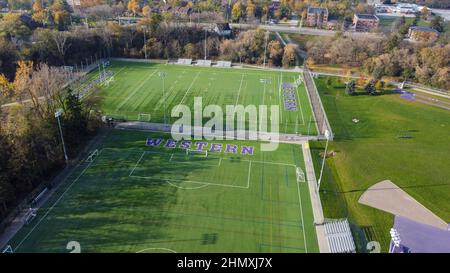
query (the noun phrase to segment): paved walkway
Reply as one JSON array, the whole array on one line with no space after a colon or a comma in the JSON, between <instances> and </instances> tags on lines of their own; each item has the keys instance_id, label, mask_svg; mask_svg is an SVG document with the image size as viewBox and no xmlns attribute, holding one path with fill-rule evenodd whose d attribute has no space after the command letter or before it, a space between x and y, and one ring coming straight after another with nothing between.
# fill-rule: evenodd
<instances>
[{"instance_id":1,"label":"paved walkway","mask_svg":"<svg viewBox=\"0 0 450 273\"><path fill-rule=\"evenodd\" d=\"M328 243L325 232L324 221L324 217L320 199L320 196L318 192L317 183L312 158L309 147L309 143L305 142L302 146L303 155L310 194L311 203L313 212L314 220L319 248L320 253L329 253L330 251Z\"/></svg>"}]
</instances>

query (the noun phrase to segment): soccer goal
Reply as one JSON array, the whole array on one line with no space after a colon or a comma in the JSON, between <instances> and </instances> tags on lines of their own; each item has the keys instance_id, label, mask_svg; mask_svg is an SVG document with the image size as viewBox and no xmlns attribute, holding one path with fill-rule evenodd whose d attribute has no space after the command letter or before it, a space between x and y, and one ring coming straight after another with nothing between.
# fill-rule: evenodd
<instances>
[{"instance_id":1,"label":"soccer goal","mask_svg":"<svg viewBox=\"0 0 450 273\"><path fill-rule=\"evenodd\" d=\"M204 155L202 156L207 157L208 155L208 151L206 150L198 150L190 149L186 149L186 155L197 155L195 154Z\"/></svg>"},{"instance_id":2,"label":"soccer goal","mask_svg":"<svg viewBox=\"0 0 450 273\"><path fill-rule=\"evenodd\" d=\"M2 251L2 253L14 253L12 248L11 245L7 245Z\"/></svg>"},{"instance_id":3,"label":"soccer goal","mask_svg":"<svg viewBox=\"0 0 450 273\"><path fill-rule=\"evenodd\" d=\"M86 157L86 162L93 162L93 161L95 158L96 157L99 155L98 149L95 150L89 154L87 158Z\"/></svg>"},{"instance_id":4,"label":"soccer goal","mask_svg":"<svg viewBox=\"0 0 450 273\"><path fill-rule=\"evenodd\" d=\"M296 170L297 182L306 182L305 175L305 173L303 171L300 167L297 167Z\"/></svg>"},{"instance_id":5,"label":"soccer goal","mask_svg":"<svg viewBox=\"0 0 450 273\"><path fill-rule=\"evenodd\" d=\"M149 122L151 119L151 115L146 113L139 113L138 116L138 121L145 122Z\"/></svg>"}]
</instances>

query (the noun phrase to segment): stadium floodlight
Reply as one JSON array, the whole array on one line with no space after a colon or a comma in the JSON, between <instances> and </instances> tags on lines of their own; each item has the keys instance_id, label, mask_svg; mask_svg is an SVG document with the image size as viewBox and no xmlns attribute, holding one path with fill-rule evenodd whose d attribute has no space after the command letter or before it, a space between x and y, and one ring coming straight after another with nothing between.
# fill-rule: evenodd
<instances>
[{"instance_id":1,"label":"stadium floodlight","mask_svg":"<svg viewBox=\"0 0 450 273\"><path fill-rule=\"evenodd\" d=\"M318 182L318 186L317 191L321 190L320 189L321 181L323 173L324 165L326 158L327 153L327 149L329 141L331 135L329 131L327 130L325 130L326 144L323 159L320 174Z\"/></svg>"},{"instance_id":2,"label":"stadium floodlight","mask_svg":"<svg viewBox=\"0 0 450 273\"><path fill-rule=\"evenodd\" d=\"M159 71L158 73L159 77L163 78L162 79L163 85L163 95L164 111L163 109L164 113L164 124L167 124L166 115L166 106L165 89L165 77L167 76L167 72L163 71Z\"/></svg>"},{"instance_id":3,"label":"stadium floodlight","mask_svg":"<svg viewBox=\"0 0 450 273\"><path fill-rule=\"evenodd\" d=\"M67 165L68 163L68 158L67 154L64 140L61 125L60 120L60 116L61 116L63 111L62 109L58 109L55 113L55 118L56 118L58 122L59 132L60 130L60 135L63 147L64 156L66 163Z\"/></svg>"}]
</instances>

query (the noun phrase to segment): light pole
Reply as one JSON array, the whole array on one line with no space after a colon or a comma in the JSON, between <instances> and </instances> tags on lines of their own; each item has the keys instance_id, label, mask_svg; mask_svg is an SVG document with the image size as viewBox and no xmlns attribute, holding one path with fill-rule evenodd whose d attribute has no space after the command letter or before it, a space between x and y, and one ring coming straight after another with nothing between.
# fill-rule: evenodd
<instances>
[{"instance_id":1,"label":"light pole","mask_svg":"<svg viewBox=\"0 0 450 273\"><path fill-rule=\"evenodd\" d=\"M62 109L58 109L55 113L55 118L57 119L62 143L63 147L63 150L66 164L68 164L68 158L64 141L61 125L60 121L60 117L62 113Z\"/></svg>"},{"instance_id":2,"label":"light pole","mask_svg":"<svg viewBox=\"0 0 450 273\"><path fill-rule=\"evenodd\" d=\"M164 113L164 124L167 124L166 119L166 106L165 89L165 78L167 74L166 72L162 71L161 71L157 74L162 78L163 86L163 95L164 111L163 109Z\"/></svg>"},{"instance_id":3,"label":"light pole","mask_svg":"<svg viewBox=\"0 0 450 273\"><path fill-rule=\"evenodd\" d=\"M144 35L144 51L145 59L147 59L147 55L146 40L146 26L142 26L143 31Z\"/></svg>"},{"instance_id":4,"label":"light pole","mask_svg":"<svg viewBox=\"0 0 450 273\"><path fill-rule=\"evenodd\" d=\"M324 155L321 168L320 174L318 182L318 187L317 191L321 190L320 189L321 181L324 167L325 159L326 159L328 143L329 143L330 133L328 130L325 130L325 134L326 140L327 138L326 145Z\"/></svg>"},{"instance_id":5,"label":"light pole","mask_svg":"<svg viewBox=\"0 0 450 273\"><path fill-rule=\"evenodd\" d=\"M265 40L264 55L263 68L265 68L266 62L266 53L267 47L268 35L268 31L266 31L265 36Z\"/></svg>"}]
</instances>

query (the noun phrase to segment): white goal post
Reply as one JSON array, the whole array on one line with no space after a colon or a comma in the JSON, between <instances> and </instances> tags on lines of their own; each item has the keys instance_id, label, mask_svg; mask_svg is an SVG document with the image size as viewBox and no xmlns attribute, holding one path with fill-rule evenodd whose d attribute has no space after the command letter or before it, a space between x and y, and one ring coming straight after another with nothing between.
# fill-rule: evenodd
<instances>
[{"instance_id":1,"label":"white goal post","mask_svg":"<svg viewBox=\"0 0 450 273\"><path fill-rule=\"evenodd\" d=\"M86 159L86 162L94 162L92 161L96 158L95 157L99 155L98 149L95 149L94 151L90 153Z\"/></svg>"},{"instance_id":2,"label":"white goal post","mask_svg":"<svg viewBox=\"0 0 450 273\"><path fill-rule=\"evenodd\" d=\"M190 149L186 149L186 155L197 154L204 155L206 158L208 155L208 151L206 150L200 150Z\"/></svg>"},{"instance_id":3,"label":"white goal post","mask_svg":"<svg viewBox=\"0 0 450 273\"><path fill-rule=\"evenodd\" d=\"M299 166L298 168L297 166L296 171L297 182L306 182L305 175L305 174L301 168Z\"/></svg>"},{"instance_id":4,"label":"white goal post","mask_svg":"<svg viewBox=\"0 0 450 273\"><path fill-rule=\"evenodd\" d=\"M138 121L149 122L151 119L151 115L147 113L139 113L138 116Z\"/></svg>"}]
</instances>

